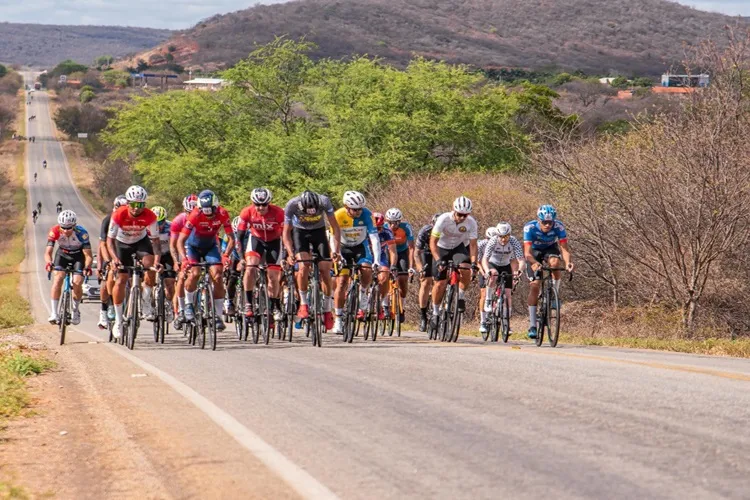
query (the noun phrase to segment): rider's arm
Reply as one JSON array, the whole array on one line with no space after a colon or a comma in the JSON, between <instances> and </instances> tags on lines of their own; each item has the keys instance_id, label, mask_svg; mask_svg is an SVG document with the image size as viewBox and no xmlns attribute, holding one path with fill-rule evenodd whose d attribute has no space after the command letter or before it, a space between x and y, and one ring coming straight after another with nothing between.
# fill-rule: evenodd
<instances>
[{"instance_id":1,"label":"rider's arm","mask_svg":"<svg viewBox=\"0 0 750 500\"><path fill-rule=\"evenodd\" d=\"M93 260L93 258L91 248L84 248L83 251L85 263L84 261L84 267L87 269L91 267Z\"/></svg>"},{"instance_id":2,"label":"rider's arm","mask_svg":"<svg viewBox=\"0 0 750 500\"><path fill-rule=\"evenodd\" d=\"M415 265L415 244L413 240L412 240L408 242L408 260L409 264L408 264L410 269L414 269Z\"/></svg>"},{"instance_id":3,"label":"rider's arm","mask_svg":"<svg viewBox=\"0 0 750 500\"><path fill-rule=\"evenodd\" d=\"M373 233L368 233L368 237L371 248L372 253L374 262L377 263L378 258L381 252L380 247L380 241L377 232Z\"/></svg>"},{"instance_id":4,"label":"rider's arm","mask_svg":"<svg viewBox=\"0 0 750 500\"><path fill-rule=\"evenodd\" d=\"M439 255L438 249L438 245L439 235L437 237L434 232L433 233L430 238L430 247L433 258L437 260Z\"/></svg>"},{"instance_id":5,"label":"rider's arm","mask_svg":"<svg viewBox=\"0 0 750 500\"><path fill-rule=\"evenodd\" d=\"M476 238L472 238L469 245L470 261L472 264L476 264L477 262L478 249L477 244L477 240Z\"/></svg>"},{"instance_id":6,"label":"rider's arm","mask_svg":"<svg viewBox=\"0 0 750 500\"><path fill-rule=\"evenodd\" d=\"M49 264L53 262L53 254L54 246L47 245L45 252L45 264Z\"/></svg>"},{"instance_id":7,"label":"rider's arm","mask_svg":"<svg viewBox=\"0 0 750 500\"><path fill-rule=\"evenodd\" d=\"M390 261L392 266L397 265L398 261L398 257L397 248L395 241L392 241L388 243L388 249L390 257Z\"/></svg>"},{"instance_id":8,"label":"rider's arm","mask_svg":"<svg viewBox=\"0 0 750 500\"><path fill-rule=\"evenodd\" d=\"M563 259L567 268L572 271L572 257L570 251L569 246L567 241L559 241L559 245Z\"/></svg>"},{"instance_id":9,"label":"rider's arm","mask_svg":"<svg viewBox=\"0 0 750 500\"><path fill-rule=\"evenodd\" d=\"M333 212L327 213L327 217L332 231L334 236L334 245L332 248L333 253L340 254L340 239L341 237L339 224L338 223Z\"/></svg>"},{"instance_id":10,"label":"rider's arm","mask_svg":"<svg viewBox=\"0 0 750 500\"><path fill-rule=\"evenodd\" d=\"M287 255L294 258L294 250L292 240L292 230L293 228L291 223L285 223L283 233L282 240L283 238L283 243L287 251Z\"/></svg>"},{"instance_id":11,"label":"rider's arm","mask_svg":"<svg viewBox=\"0 0 750 500\"><path fill-rule=\"evenodd\" d=\"M485 248L483 257L480 264L480 269L484 274L488 273L490 269L489 262L490 256L494 251L497 241L493 236L487 244Z\"/></svg>"},{"instance_id":12,"label":"rider's arm","mask_svg":"<svg viewBox=\"0 0 750 500\"><path fill-rule=\"evenodd\" d=\"M180 257L180 261L186 261L185 244L188 236L185 232L181 232L177 238L177 242L176 245L178 253Z\"/></svg>"},{"instance_id":13,"label":"rider's arm","mask_svg":"<svg viewBox=\"0 0 750 500\"><path fill-rule=\"evenodd\" d=\"M424 251L421 249L416 249L415 252L415 263L417 267L417 270L421 272L424 266Z\"/></svg>"}]
</instances>

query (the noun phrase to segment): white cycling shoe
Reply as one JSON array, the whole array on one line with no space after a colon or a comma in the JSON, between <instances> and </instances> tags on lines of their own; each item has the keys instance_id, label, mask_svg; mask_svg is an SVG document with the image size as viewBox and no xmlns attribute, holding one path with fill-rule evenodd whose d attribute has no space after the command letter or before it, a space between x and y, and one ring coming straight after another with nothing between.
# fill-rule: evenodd
<instances>
[{"instance_id":1,"label":"white cycling shoe","mask_svg":"<svg viewBox=\"0 0 750 500\"><path fill-rule=\"evenodd\" d=\"M80 324L81 320L80 310L76 309L74 309L72 313L71 322L71 324L76 325Z\"/></svg>"},{"instance_id":2,"label":"white cycling shoe","mask_svg":"<svg viewBox=\"0 0 750 500\"><path fill-rule=\"evenodd\" d=\"M48 319L48 322L51 324L57 324L59 321L59 317L57 313L55 312L53 312Z\"/></svg>"},{"instance_id":3,"label":"white cycling shoe","mask_svg":"<svg viewBox=\"0 0 750 500\"><path fill-rule=\"evenodd\" d=\"M100 310L99 315L99 320L97 324L98 328L102 330L107 329L109 320L108 319L108 315L107 311L104 311Z\"/></svg>"},{"instance_id":4,"label":"white cycling shoe","mask_svg":"<svg viewBox=\"0 0 750 500\"><path fill-rule=\"evenodd\" d=\"M341 318L337 316L335 319L332 331L332 333L337 334L343 334L343 322Z\"/></svg>"},{"instance_id":5,"label":"white cycling shoe","mask_svg":"<svg viewBox=\"0 0 750 500\"><path fill-rule=\"evenodd\" d=\"M121 321L119 321L115 320L112 330L112 334L115 339L117 339L121 338L122 334L123 325Z\"/></svg>"}]
</instances>

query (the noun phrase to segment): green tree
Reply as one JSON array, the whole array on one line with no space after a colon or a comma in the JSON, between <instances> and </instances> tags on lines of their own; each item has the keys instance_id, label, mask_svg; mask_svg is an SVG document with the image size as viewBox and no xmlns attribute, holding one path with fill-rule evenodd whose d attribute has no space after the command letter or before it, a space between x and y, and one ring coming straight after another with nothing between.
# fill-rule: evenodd
<instances>
[{"instance_id":1,"label":"green tree","mask_svg":"<svg viewBox=\"0 0 750 500\"><path fill-rule=\"evenodd\" d=\"M109 70L102 73L101 76L102 80L108 85L112 86L121 87L123 88L128 86L130 81L130 76L127 72L115 70Z\"/></svg>"},{"instance_id":2,"label":"green tree","mask_svg":"<svg viewBox=\"0 0 750 500\"><path fill-rule=\"evenodd\" d=\"M624 90L625 89L629 88L631 84L629 80L626 78L622 76L618 76L613 80L612 81L610 85L615 88Z\"/></svg>"},{"instance_id":3,"label":"green tree","mask_svg":"<svg viewBox=\"0 0 750 500\"><path fill-rule=\"evenodd\" d=\"M95 58L95 66L100 70L104 70L109 69L111 65L114 60L114 57L110 55L105 55Z\"/></svg>"},{"instance_id":4,"label":"green tree","mask_svg":"<svg viewBox=\"0 0 750 500\"><path fill-rule=\"evenodd\" d=\"M0 78L4 77L8 72L7 66L0 64Z\"/></svg>"},{"instance_id":5,"label":"green tree","mask_svg":"<svg viewBox=\"0 0 750 500\"><path fill-rule=\"evenodd\" d=\"M50 73L55 76L66 75L70 75L74 73L84 73L88 70L87 66L76 62L72 60L68 59L58 64Z\"/></svg>"},{"instance_id":6,"label":"green tree","mask_svg":"<svg viewBox=\"0 0 750 500\"><path fill-rule=\"evenodd\" d=\"M79 99L79 101L83 104L87 103L93 100L96 96L93 90L88 90L88 89L80 92Z\"/></svg>"}]
</instances>

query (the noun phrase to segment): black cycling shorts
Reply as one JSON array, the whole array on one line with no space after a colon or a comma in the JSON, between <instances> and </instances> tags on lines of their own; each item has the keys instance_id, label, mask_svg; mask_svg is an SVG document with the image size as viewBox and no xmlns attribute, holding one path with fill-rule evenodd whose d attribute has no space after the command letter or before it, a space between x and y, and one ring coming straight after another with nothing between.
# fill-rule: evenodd
<instances>
[{"instance_id":1,"label":"black cycling shorts","mask_svg":"<svg viewBox=\"0 0 750 500\"><path fill-rule=\"evenodd\" d=\"M154 254L152 244L148 236L147 236L133 244L127 244L115 239L115 252L117 257L120 261L122 266L134 266L134 255L136 255L140 260L149 255L153 256ZM119 273L127 273L128 271L122 268Z\"/></svg>"},{"instance_id":2,"label":"black cycling shorts","mask_svg":"<svg viewBox=\"0 0 750 500\"><path fill-rule=\"evenodd\" d=\"M55 255L54 261L53 263L55 271L63 271L72 266L74 274L82 274L85 266L85 256L83 251L71 252L65 252L59 249L58 249Z\"/></svg>"},{"instance_id":3,"label":"black cycling shorts","mask_svg":"<svg viewBox=\"0 0 750 500\"><path fill-rule=\"evenodd\" d=\"M423 258L424 264L422 268L424 278L433 278L433 259L431 253L423 253Z\"/></svg>"},{"instance_id":4,"label":"black cycling shorts","mask_svg":"<svg viewBox=\"0 0 750 500\"><path fill-rule=\"evenodd\" d=\"M166 280L167 279L174 279L176 276L176 271L173 259L171 253L166 253L161 255L160 262L164 269L163 273Z\"/></svg>"},{"instance_id":5,"label":"black cycling shorts","mask_svg":"<svg viewBox=\"0 0 750 500\"><path fill-rule=\"evenodd\" d=\"M549 247L542 249L532 249L532 255L536 261L540 263L544 263L545 258L550 257L560 257L560 251L559 246L556 244ZM526 268L527 277L531 281L541 278L541 270L535 274L531 268L530 263Z\"/></svg>"},{"instance_id":6,"label":"black cycling shorts","mask_svg":"<svg viewBox=\"0 0 750 500\"><path fill-rule=\"evenodd\" d=\"M445 280L447 276L447 268L444 268L441 272L438 268L440 262L447 264L448 261L452 260L456 266L458 266L463 263L469 261L469 251L465 244L463 243L450 250L438 247L439 254L437 259L433 263L433 275L437 281Z\"/></svg>"},{"instance_id":7,"label":"black cycling shorts","mask_svg":"<svg viewBox=\"0 0 750 500\"><path fill-rule=\"evenodd\" d=\"M295 255L305 252L310 253L315 257L319 259L330 259L331 257L327 236L327 232L325 228L318 228L310 230L294 227L292 233Z\"/></svg>"},{"instance_id":8,"label":"black cycling shorts","mask_svg":"<svg viewBox=\"0 0 750 500\"><path fill-rule=\"evenodd\" d=\"M490 269L496 270L498 274L498 280L497 284L499 285L499 276L506 272L505 283L506 288L512 288L513 284L513 273L511 265L509 264L505 266L500 266L493 263L489 262Z\"/></svg>"},{"instance_id":9,"label":"black cycling shorts","mask_svg":"<svg viewBox=\"0 0 750 500\"><path fill-rule=\"evenodd\" d=\"M281 251L282 247L282 243L280 238L272 241L265 241L259 238L255 237L251 234L248 238L247 244L245 248L245 257L252 255L258 256L260 259L260 264L264 264L270 267L280 267L282 259L282 255Z\"/></svg>"},{"instance_id":10,"label":"black cycling shorts","mask_svg":"<svg viewBox=\"0 0 750 500\"><path fill-rule=\"evenodd\" d=\"M397 253L397 260L398 274L407 274L409 270L409 249Z\"/></svg>"}]
</instances>

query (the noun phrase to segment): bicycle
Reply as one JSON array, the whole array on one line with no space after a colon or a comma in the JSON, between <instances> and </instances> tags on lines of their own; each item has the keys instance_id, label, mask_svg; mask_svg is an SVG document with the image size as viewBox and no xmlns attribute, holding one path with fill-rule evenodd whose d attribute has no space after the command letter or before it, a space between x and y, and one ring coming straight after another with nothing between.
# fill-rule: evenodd
<instances>
[{"instance_id":1,"label":"bicycle","mask_svg":"<svg viewBox=\"0 0 750 500\"><path fill-rule=\"evenodd\" d=\"M497 278L497 285L492 296L491 309L487 316L487 321L488 327L487 332L481 334L484 341L490 340L492 342L497 342L500 335L504 343L507 343L510 335L510 306L508 298L505 293L506 287L507 272L502 272ZM518 281L514 276L512 291L514 291Z\"/></svg>"},{"instance_id":2,"label":"bicycle","mask_svg":"<svg viewBox=\"0 0 750 500\"><path fill-rule=\"evenodd\" d=\"M157 274L157 282L154 288L155 306L155 316L153 324L154 340L157 343L163 344L165 337L169 329L169 323L166 318L167 307L172 307L171 301L167 300L166 295L166 289L164 283L165 278L163 270Z\"/></svg>"},{"instance_id":3,"label":"bicycle","mask_svg":"<svg viewBox=\"0 0 750 500\"><path fill-rule=\"evenodd\" d=\"M560 303L558 291L553 285L552 272L557 271L565 271L565 267L551 267L547 265L548 260L546 257L541 269L539 300L537 304L537 330L536 345L541 346L543 342L545 330L546 330L550 347L556 347L558 342L560 323ZM574 277L571 272L569 276L569 282Z\"/></svg>"},{"instance_id":4,"label":"bicycle","mask_svg":"<svg viewBox=\"0 0 750 500\"><path fill-rule=\"evenodd\" d=\"M124 336L124 342L128 349L133 350L135 341L140 324L141 302L141 283L144 277L145 269L142 263L138 257L134 255L134 266L121 266L121 269L127 270L130 276L130 282L129 293L125 302L127 308L123 310L124 330L121 335L121 340Z\"/></svg>"},{"instance_id":5,"label":"bicycle","mask_svg":"<svg viewBox=\"0 0 750 500\"><path fill-rule=\"evenodd\" d=\"M309 277L308 286L308 290L311 290L310 299L309 316L306 321L309 326L313 342L313 346L322 347L323 321L323 306L322 302L323 298L321 289L320 272L318 262L322 260L329 261L332 259L324 259L315 258L311 259L299 260L297 262L312 262L312 270Z\"/></svg>"},{"instance_id":6,"label":"bicycle","mask_svg":"<svg viewBox=\"0 0 750 500\"><path fill-rule=\"evenodd\" d=\"M402 318L404 314L404 305L398 281L398 272L391 272L390 277L390 283L389 292L391 308L390 309L390 318L385 319L384 329L388 329L388 335L392 336L395 330L399 338L401 336L402 324ZM409 278L413 282L413 276Z\"/></svg>"},{"instance_id":7,"label":"bicycle","mask_svg":"<svg viewBox=\"0 0 750 500\"><path fill-rule=\"evenodd\" d=\"M297 307L296 292L296 286L293 267L283 263L283 271L282 282L284 286L282 310L285 318L279 323L283 325L281 328L280 340L287 340L291 343L293 332Z\"/></svg>"},{"instance_id":8,"label":"bicycle","mask_svg":"<svg viewBox=\"0 0 750 500\"><path fill-rule=\"evenodd\" d=\"M201 262L190 267L200 267L202 270L195 296L194 306L195 316L193 322L188 322L190 331L189 338L192 345L195 345L198 335L200 335L200 348L205 350L206 340L206 333L210 337L211 349L215 351L217 346L216 314L214 308L214 294L209 269L213 264Z\"/></svg>"},{"instance_id":9,"label":"bicycle","mask_svg":"<svg viewBox=\"0 0 750 500\"><path fill-rule=\"evenodd\" d=\"M235 312L234 316L227 316L235 325L235 331L239 340L247 340L246 319L244 312L245 306L245 295L243 283L243 276L245 271L244 264L241 273L235 278L238 280L235 291L234 303L235 305ZM228 273L228 280L232 279L231 273Z\"/></svg>"},{"instance_id":10,"label":"bicycle","mask_svg":"<svg viewBox=\"0 0 750 500\"><path fill-rule=\"evenodd\" d=\"M253 301L253 310L254 312L252 330L252 342L257 345L261 334L263 337L263 343L269 345L271 325L273 320L268 292L267 277L267 267L264 263L256 266L248 266L258 269L258 274L254 288Z\"/></svg>"},{"instance_id":11,"label":"bicycle","mask_svg":"<svg viewBox=\"0 0 750 500\"><path fill-rule=\"evenodd\" d=\"M379 330L386 321L379 318L379 309L381 306L381 300L380 287L377 278L378 272L384 272L380 270L373 275L373 280L368 291L369 299L369 305L364 320L358 323L357 332L358 333L360 324L364 324L363 338L366 342L370 336L373 342L376 341Z\"/></svg>"},{"instance_id":12,"label":"bicycle","mask_svg":"<svg viewBox=\"0 0 750 500\"><path fill-rule=\"evenodd\" d=\"M351 343L357 330L357 314L359 307L359 300L361 285L360 264L354 263L350 268L351 278L346 297L343 320L343 341L346 343Z\"/></svg>"},{"instance_id":13,"label":"bicycle","mask_svg":"<svg viewBox=\"0 0 750 500\"><path fill-rule=\"evenodd\" d=\"M447 264L447 273L448 285L444 293L439 311L437 329L431 329L430 338L436 340L439 336L441 341L446 342L456 342L459 335L462 314L459 310L459 292L460 272L453 260L449 260Z\"/></svg>"},{"instance_id":14,"label":"bicycle","mask_svg":"<svg viewBox=\"0 0 750 500\"><path fill-rule=\"evenodd\" d=\"M69 266L64 269L65 276L62 288L62 293L58 305L58 327L60 334L60 345L64 344L67 328L71 321L72 315L72 282L73 268ZM50 280L52 275L51 270L48 274L48 280Z\"/></svg>"}]
</instances>

